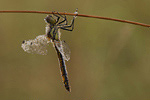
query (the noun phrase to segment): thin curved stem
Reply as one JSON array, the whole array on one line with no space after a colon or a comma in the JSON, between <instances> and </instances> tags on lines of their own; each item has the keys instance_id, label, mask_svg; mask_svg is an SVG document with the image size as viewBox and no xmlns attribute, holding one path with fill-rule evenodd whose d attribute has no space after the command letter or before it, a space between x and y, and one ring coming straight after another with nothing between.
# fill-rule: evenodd
<instances>
[{"instance_id":1,"label":"thin curved stem","mask_svg":"<svg viewBox=\"0 0 150 100\"><path fill-rule=\"evenodd\" d=\"M79 14L76 16L84 17L95 18L99 19L110 20L120 22L132 24L146 27L150 27L150 25L142 23L131 21L119 19L112 18L99 16L87 15L83 14ZM52 12L45 11L14 11L8 10L10 11L0 11L0 13L31 13L44 14L52 14ZM59 14L64 15L71 15L72 16L77 15L73 13L69 13L59 12ZM57 12L53 12L55 14L57 14Z\"/></svg>"}]
</instances>

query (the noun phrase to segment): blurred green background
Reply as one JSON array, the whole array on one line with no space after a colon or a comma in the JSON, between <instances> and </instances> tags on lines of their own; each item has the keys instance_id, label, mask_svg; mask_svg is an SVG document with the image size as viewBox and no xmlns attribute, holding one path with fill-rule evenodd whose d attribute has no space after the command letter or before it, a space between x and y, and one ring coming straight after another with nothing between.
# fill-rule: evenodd
<instances>
[{"instance_id":1,"label":"blurred green background","mask_svg":"<svg viewBox=\"0 0 150 100\"><path fill-rule=\"evenodd\" d=\"M61 31L62 35L62 40L66 41L70 47L71 51L71 60L67 62L67 68L72 92L70 93L66 91L63 85L60 73L58 61L56 53L51 44L48 49L48 54L45 56L34 54L29 54L23 51L21 44L23 40L33 39L37 36L45 33L45 23L43 19L47 16L46 15L38 14L8 14L0 13L0 100L150 100L150 29L144 27L110 21L79 17L75 21L75 28L73 32ZM78 8L80 14L85 14L109 17L130 20L150 24L150 0L79 0L0 0L0 10L26 10L49 11L67 12L72 13ZM72 20L72 16L68 16L68 20Z\"/></svg>"}]
</instances>

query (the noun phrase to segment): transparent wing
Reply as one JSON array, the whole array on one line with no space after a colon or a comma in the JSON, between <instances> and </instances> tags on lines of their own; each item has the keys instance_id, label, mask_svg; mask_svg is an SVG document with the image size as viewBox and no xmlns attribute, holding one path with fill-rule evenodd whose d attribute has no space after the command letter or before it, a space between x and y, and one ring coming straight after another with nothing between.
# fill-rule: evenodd
<instances>
[{"instance_id":1,"label":"transparent wing","mask_svg":"<svg viewBox=\"0 0 150 100\"><path fill-rule=\"evenodd\" d=\"M29 53L33 53L37 54L46 55L47 53L47 48L49 41L45 35L40 35L35 38L36 39L25 41L27 40L24 40L21 46L25 52Z\"/></svg>"},{"instance_id":2,"label":"transparent wing","mask_svg":"<svg viewBox=\"0 0 150 100\"><path fill-rule=\"evenodd\" d=\"M67 43L63 40L61 41L54 41L55 44L59 51L62 55L65 60L69 61L70 60L70 56L71 52L69 47Z\"/></svg>"}]
</instances>

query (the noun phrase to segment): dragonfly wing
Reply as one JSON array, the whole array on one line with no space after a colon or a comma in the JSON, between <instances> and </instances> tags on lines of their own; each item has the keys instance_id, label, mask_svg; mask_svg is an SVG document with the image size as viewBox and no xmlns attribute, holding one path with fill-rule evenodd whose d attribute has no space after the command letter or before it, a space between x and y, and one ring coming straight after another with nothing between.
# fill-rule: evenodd
<instances>
[{"instance_id":1,"label":"dragonfly wing","mask_svg":"<svg viewBox=\"0 0 150 100\"><path fill-rule=\"evenodd\" d=\"M62 41L63 55L64 53L65 59L65 60L69 61L70 60L70 56L71 52L69 47L67 43L64 41Z\"/></svg>"},{"instance_id":2,"label":"dragonfly wing","mask_svg":"<svg viewBox=\"0 0 150 100\"><path fill-rule=\"evenodd\" d=\"M56 46L58 49L60 53L61 53L65 60L69 61L70 60L70 56L71 52L69 47L67 43L63 40L64 41L54 41L56 45Z\"/></svg>"},{"instance_id":3,"label":"dragonfly wing","mask_svg":"<svg viewBox=\"0 0 150 100\"><path fill-rule=\"evenodd\" d=\"M70 92L69 82L68 79L66 67L64 58L59 49L60 49L59 45L55 43L54 42L54 46L57 53L60 67L60 69L63 81L64 84L66 89ZM57 45L59 46L56 46Z\"/></svg>"},{"instance_id":4,"label":"dragonfly wing","mask_svg":"<svg viewBox=\"0 0 150 100\"><path fill-rule=\"evenodd\" d=\"M33 53L37 54L46 55L47 53L47 48L49 41L45 35L40 35L38 36L34 39L26 41L27 40L24 40L21 46L25 52L29 53Z\"/></svg>"}]
</instances>

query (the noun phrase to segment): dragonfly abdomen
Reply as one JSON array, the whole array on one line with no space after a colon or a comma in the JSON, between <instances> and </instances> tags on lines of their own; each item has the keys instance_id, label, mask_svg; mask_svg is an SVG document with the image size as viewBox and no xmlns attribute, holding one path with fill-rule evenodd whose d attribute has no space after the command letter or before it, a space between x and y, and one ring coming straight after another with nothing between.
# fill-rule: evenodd
<instances>
[{"instance_id":1,"label":"dragonfly abdomen","mask_svg":"<svg viewBox=\"0 0 150 100\"><path fill-rule=\"evenodd\" d=\"M65 87L70 93L69 81L68 80L67 73L66 66L61 66L61 71L63 82L65 86Z\"/></svg>"},{"instance_id":2,"label":"dragonfly abdomen","mask_svg":"<svg viewBox=\"0 0 150 100\"><path fill-rule=\"evenodd\" d=\"M61 54L55 44L55 48L59 59L60 64L59 62L60 66L61 72L63 82L65 86L66 90L68 90L70 92L69 82L68 79L66 67L64 58L63 58L62 54Z\"/></svg>"}]
</instances>

